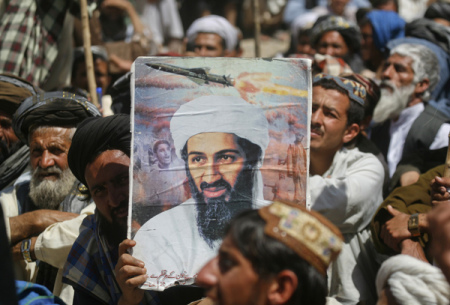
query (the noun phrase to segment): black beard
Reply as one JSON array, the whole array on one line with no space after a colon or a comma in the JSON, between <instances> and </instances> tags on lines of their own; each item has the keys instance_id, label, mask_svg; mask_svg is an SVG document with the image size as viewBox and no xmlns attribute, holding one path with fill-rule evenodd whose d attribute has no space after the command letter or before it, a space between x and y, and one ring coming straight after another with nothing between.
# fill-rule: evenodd
<instances>
[{"instance_id":1,"label":"black beard","mask_svg":"<svg viewBox=\"0 0 450 305\"><path fill-rule=\"evenodd\" d=\"M100 219L99 223L100 231L105 237L108 244L111 248L116 248L121 242L127 238L127 224L126 220L125 223L116 217L115 211L124 207L128 208L128 204L127 200L123 200L119 206L111 210L111 214L112 222L109 222L98 210L99 219Z\"/></svg>"},{"instance_id":2,"label":"black beard","mask_svg":"<svg viewBox=\"0 0 450 305\"><path fill-rule=\"evenodd\" d=\"M246 165L236 180L234 188L222 179L211 184L212 185L228 185L227 188L231 191L229 200L225 200L226 194L216 198L212 198L206 203L203 193L198 190L194 183L189 171L187 170L188 181L191 189L192 195L196 202L197 214L197 225L200 235L212 249L214 245L214 242L222 238L225 229L233 217L242 211L247 210L252 208L253 189L253 179L256 171ZM201 184L202 189L206 187Z\"/></svg>"}]
</instances>

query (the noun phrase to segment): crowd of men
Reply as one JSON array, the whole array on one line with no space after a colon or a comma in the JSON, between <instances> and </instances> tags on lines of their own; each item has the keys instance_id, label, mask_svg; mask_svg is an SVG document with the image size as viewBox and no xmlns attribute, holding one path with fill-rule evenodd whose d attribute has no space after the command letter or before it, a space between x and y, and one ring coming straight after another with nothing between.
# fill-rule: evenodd
<instances>
[{"instance_id":1,"label":"crowd of men","mask_svg":"<svg viewBox=\"0 0 450 305\"><path fill-rule=\"evenodd\" d=\"M261 183L259 171L269 141L268 122L262 110L237 97L210 96L193 99L179 108L170 123L173 145L164 139L149 144L150 176L142 180L160 190L175 181L186 179L191 199L180 189L173 208L148 220L132 241L126 238L129 206L129 172L131 151L130 112L130 71L133 55L220 57L241 57L243 33L239 28L241 1L225 1L219 10L212 1L178 1L180 6L204 7L200 15L180 13L175 0L136 1L120 0L89 1L94 45L91 49L100 106L91 104L83 47L77 47L79 9L77 1L54 1L45 4L38 1L9 0L0 7L0 45L0 250L2 267L0 304L37 301L58 304L250 304L450 304L450 169L446 161L450 129L450 3L440 2L397 0L350 1L346 0L315 1L287 0L280 28L291 34L291 46L283 56L312 60L312 102L309 147L309 182L311 212L300 204L281 201L268 202L252 187ZM212 259L203 266L204 260L192 262L199 271L194 284L157 291L139 289L147 280L147 267L160 259L169 260L154 248L176 237L183 246L169 250L177 260L192 256L188 252L204 251ZM213 159L224 150L234 167L194 163L194 159ZM186 171L175 176L167 171L173 162L172 148ZM185 120L178 119L200 111L206 103L213 111ZM170 229L158 236L146 234L170 222ZM241 128L219 123L231 119ZM160 180L152 179L154 173L163 173ZM144 245L130 255L136 244ZM213 215L219 221L209 222ZM128 52L115 52L126 47Z\"/></svg>"}]
</instances>

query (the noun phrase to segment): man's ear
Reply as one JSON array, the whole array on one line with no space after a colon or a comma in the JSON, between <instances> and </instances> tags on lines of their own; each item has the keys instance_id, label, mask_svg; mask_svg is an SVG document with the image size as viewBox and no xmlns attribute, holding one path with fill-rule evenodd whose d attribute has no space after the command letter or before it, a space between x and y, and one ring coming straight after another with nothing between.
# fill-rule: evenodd
<instances>
[{"instance_id":1,"label":"man's ear","mask_svg":"<svg viewBox=\"0 0 450 305\"><path fill-rule=\"evenodd\" d=\"M296 290L298 285L298 279L294 272L290 270L283 270L276 275L273 279L268 289L268 304L273 305L277 305L286 304L289 302Z\"/></svg>"},{"instance_id":2,"label":"man's ear","mask_svg":"<svg viewBox=\"0 0 450 305\"><path fill-rule=\"evenodd\" d=\"M428 78L424 78L424 79L417 83L414 91L415 95L421 95L428 89L430 85L429 80Z\"/></svg>"},{"instance_id":3,"label":"man's ear","mask_svg":"<svg viewBox=\"0 0 450 305\"><path fill-rule=\"evenodd\" d=\"M343 139L343 144L348 143L352 140L358 135L360 131L360 127L358 124L354 123L347 127L347 128L344 134Z\"/></svg>"}]
</instances>

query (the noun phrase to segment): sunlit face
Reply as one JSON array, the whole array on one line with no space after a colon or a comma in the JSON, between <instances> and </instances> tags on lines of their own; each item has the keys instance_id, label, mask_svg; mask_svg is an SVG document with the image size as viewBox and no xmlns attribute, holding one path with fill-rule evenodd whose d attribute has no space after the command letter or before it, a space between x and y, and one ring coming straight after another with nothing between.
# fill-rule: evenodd
<instances>
[{"instance_id":1,"label":"sunlit face","mask_svg":"<svg viewBox=\"0 0 450 305\"><path fill-rule=\"evenodd\" d=\"M194 51L196 56L209 57L218 57L225 56L227 52L224 48L222 43L223 39L218 34L212 33L198 33L194 43Z\"/></svg>"},{"instance_id":2,"label":"sunlit face","mask_svg":"<svg viewBox=\"0 0 450 305\"><path fill-rule=\"evenodd\" d=\"M316 50L320 54L343 58L345 56L349 54L349 49L344 39L340 33L336 31L328 31L322 35L317 44Z\"/></svg>"},{"instance_id":3,"label":"sunlit face","mask_svg":"<svg viewBox=\"0 0 450 305\"><path fill-rule=\"evenodd\" d=\"M99 155L94 161L86 166L85 173L85 177L89 190L98 210L106 219L109 223L117 223L122 226L126 226L128 213L129 177L129 171L130 159L125 153L119 150L107 150Z\"/></svg>"},{"instance_id":4,"label":"sunlit face","mask_svg":"<svg viewBox=\"0 0 450 305\"><path fill-rule=\"evenodd\" d=\"M409 85L413 82L414 78L414 72L412 66L413 61L411 57L407 56L402 56L398 54L392 54L385 62L383 68L382 75L382 82L380 86L381 89L386 88L392 92L393 88L384 83L383 81L387 81L397 88L405 87Z\"/></svg>"},{"instance_id":5,"label":"sunlit face","mask_svg":"<svg viewBox=\"0 0 450 305\"><path fill-rule=\"evenodd\" d=\"M311 153L334 152L338 151L344 143L349 142L352 138L348 139L347 112L350 105L349 97L336 90L330 89L325 89L320 86L314 86L312 98L313 100L312 106L311 129L311 142L310 140Z\"/></svg>"},{"instance_id":6,"label":"sunlit face","mask_svg":"<svg viewBox=\"0 0 450 305\"><path fill-rule=\"evenodd\" d=\"M161 166L166 167L170 165L171 161L171 152L170 147L169 145L165 143L162 143L158 145L156 152L156 156Z\"/></svg>"},{"instance_id":7,"label":"sunlit face","mask_svg":"<svg viewBox=\"0 0 450 305\"><path fill-rule=\"evenodd\" d=\"M30 149L30 158L31 166L33 170L37 168L46 169L55 166L62 170L68 169L67 155L71 144L71 136L70 138L71 129L59 127L51 127L34 130L31 135L29 143ZM56 180L60 178L57 173L47 173L43 172L38 178L44 180Z\"/></svg>"},{"instance_id":8,"label":"sunlit face","mask_svg":"<svg viewBox=\"0 0 450 305\"><path fill-rule=\"evenodd\" d=\"M246 161L245 154L241 147L237 143L237 137L233 134L216 132L218 133L203 133L192 136L187 142L187 160L189 172L198 191L202 194L207 204L209 199L217 198L223 196L224 200L229 201L232 189L235 188L236 183L240 174L244 168L244 162Z\"/></svg>"},{"instance_id":9,"label":"sunlit face","mask_svg":"<svg viewBox=\"0 0 450 305\"><path fill-rule=\"evenodd\" d=\"M207 289L206 295L210 298L218 305L233 305L268 304L267 292L270 284L270 279L260 279L259 275L255 272L250 261L242 255L229 236L226 236L220 248L218 256L207 263L199 272L196 281L198 285Z\"/></svg>"}]
</instances>

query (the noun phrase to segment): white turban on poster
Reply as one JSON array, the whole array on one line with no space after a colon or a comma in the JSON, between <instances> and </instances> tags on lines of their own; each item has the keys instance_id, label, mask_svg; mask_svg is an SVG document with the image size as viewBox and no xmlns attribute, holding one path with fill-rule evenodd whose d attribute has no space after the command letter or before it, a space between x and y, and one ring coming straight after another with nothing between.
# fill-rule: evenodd
<instances>
[{"instance_id":1,"label":"white turban on poster","mask_svg":"<svg viewBox=\"0 0 450 305\"><path fill-rule=\"evenodd\" d=\"M170 122L170 129L178 157L181 158L181 151L190 137L202 133L209 133L214 132L231 133L248 140L261 148L263 159L264 153L269 143L268 122L261 108L251 104L239 97L229 96L220 96L212 95L197 98L181 106L174 114Z\"/></svg>"},{"instance_id":2,"label":"white turban on poster","mask_svg":"<svg viewBox=\"0 0 450 305\"><path fill-rule=\"evenodd\" d=\"M263 110L259 107L251 104L239 97L229 96L202 96L182 105L174 114L170 122L170 129L177 155L182 159L181 152L190 138L196 135L204 133L214 133L233 134L258 146L261 151L261 159L252 169L253 179L244 179L232 186L239 197L238 185L247 192L244 196L213 203L200 202L193 197L177 206L150 219L141 227L134 238L140 246L132 255L145 262L149 277L143 288L161 290L177 283L192 284L196 274L204 263L214 256L221 242L221 236L209 234L216 229L203 223L210 221L210 217L219 218L221 214L213 214L221 208L216 208L212 214L208 214L211 206L224 206L230 218L240 209L253 208L258 208L270 203L264 200L262 191L263 185L262 176L258 168L262 165L264 153L269 143L268 122ZM246 197L247 205L236 199ZM228 218L224 218L216 228L220 228Z\"/></svg>"}]
</instances>

